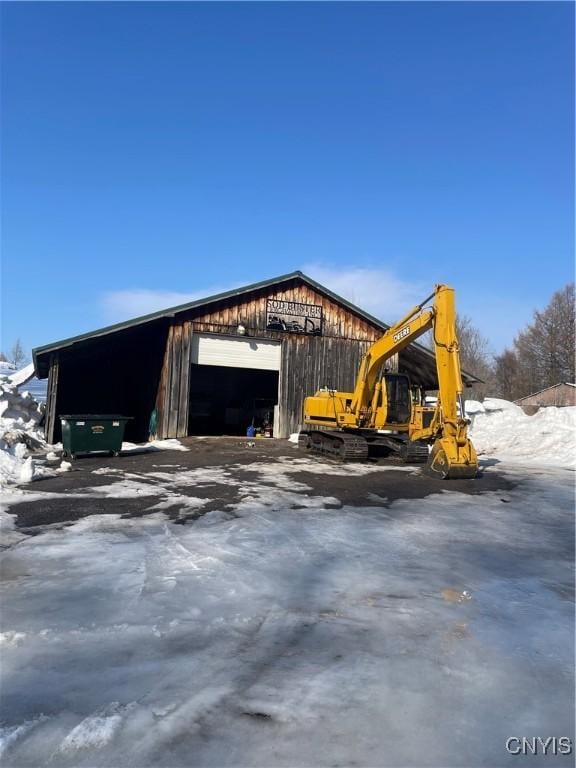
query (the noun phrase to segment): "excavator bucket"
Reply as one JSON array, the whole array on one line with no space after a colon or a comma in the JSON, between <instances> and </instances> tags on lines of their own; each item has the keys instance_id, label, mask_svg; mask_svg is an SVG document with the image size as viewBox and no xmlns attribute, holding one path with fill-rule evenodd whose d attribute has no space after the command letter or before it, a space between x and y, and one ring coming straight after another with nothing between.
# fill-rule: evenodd
<instances>
[{"instance_id":1,"label":"excavator bucket","mask_svg":"<svg viewBox=\"0 0 576 768\"><path fill-rule=\"evenodd\" d=\"M467 437L460 445L454 437L445 437L437 440L434 444L424 471L428 475L444 479L474 479L478 473L478 462L475 449Z\"/></svg>"}]
</instances>

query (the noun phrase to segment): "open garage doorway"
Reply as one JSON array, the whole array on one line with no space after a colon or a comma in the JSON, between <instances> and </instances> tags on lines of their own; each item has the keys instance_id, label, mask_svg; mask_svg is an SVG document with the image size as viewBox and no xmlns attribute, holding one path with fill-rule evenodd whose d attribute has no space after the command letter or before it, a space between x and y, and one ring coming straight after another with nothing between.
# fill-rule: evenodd
<instances>
[{"instance_id":1,"label":"open garage doorway","mask_svg":"<svg viewBox=\"0 0 576 768\"><path fill-rule=\"evenodd\" d=\"M223 366L193 364L190 378L189 435L245 435L249 425L253 424L258 429L263 430L273 425L274 415L274 407L278 402L278 371L262 370Z\"/></svg>"},{"instance_id":2,"label":"open garage doorway","mask_svg":"<svg viewBox=\"0 0 576 768\"><path fill-rule=\"evenodd\" d=\"M265 339L232 337L216 334L193 334L191 348L192 364L190 374L188 435L246 435L248 427L252 424L258 429L274 428L274 407L278 404L279 374L281 359L281 342Z\"/></svg>"}]
</instances>

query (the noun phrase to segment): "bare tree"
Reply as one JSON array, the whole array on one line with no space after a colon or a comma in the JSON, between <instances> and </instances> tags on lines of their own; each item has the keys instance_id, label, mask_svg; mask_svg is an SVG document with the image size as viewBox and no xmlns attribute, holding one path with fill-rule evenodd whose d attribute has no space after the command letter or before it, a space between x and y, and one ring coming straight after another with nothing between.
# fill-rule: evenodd
<instances>
[{"instance_id":1,"label":"bare tree","mask_svg":"<svg viewBox=\"0 0 576 768\"><path fill-rule=\"evenodd\" d=\"M0 362L8 362L8 358L6 356L3 352L0 352Z\"/></svg>"},{"instance_id":2,"label":"bare tree","mask_svg":"<svg viewBox=\"0 0 576 768\"><path fill-rule=\"evenodd\" d=\"M543 389L563 381L574 381L575 327L574 283L555 293L547 307L541 312L535 311L533 322L514 341L520 363L521 377L519 384L523 391L519 396Z\"/></svg>"},{"instance_id":3,"label":"bare tree","mask_svg":"<svg viewBox=\"0 0 576 768\"><path fill-rule=\"evenodd\" d=\"M487 392L492 390L494 382L494 374L492 356L489 341L474 325L470 317L456 314L456 333L459 345L461 367L464 371L482 380L464 391L466 399L483 399ZM419 342L428 348L434 350L433 332L429 331L420 338Z\"/></svg>"},{"instance_id":4,"label":"bare tree","mask_svg":"<svg viewBox=\"0 0 576 768\"><path fill-rule=\"evenodd\" d=\"M474 326L470 317L457 315L456 320L456 331L460 352L460 360L462 369L482 380L482 383L476 384L465 391L467 399L482 399L493 384L494 374L491 353L488 339Z\"/></svg>"},{"instance_id":5,"label":"bare tree","mask_svg":"<svg viewBox=\"0 0 576 768\"><path fill-rule=\"evenodd\" d=\"M519 367L517 355L513 350L505 349L502 354L494 358L495 363L494 368L494 394L504 399L513 400L517 397L519 373Z\"/></svg>"},{"instance_id":6,"label":"bare tree","mask_svg":"<svg viewBox=\"0 0 576 768\"><path fill-rule=\"evenodd\" d=\"M19 337L14 344L10 352L10 362L16 367L14 368L19 368L26 359L26 355L22 346Z\"/></svg>"},{"instance_id":7,"label":"bare tree","mask_svg":"<svg viewBox=\"0 0 576 768\"><path fill-rule=\"evenodd\" d=\"M497 392L503 396L514 400L561 382L575 382L575 329L576 325L574 284L572 283L555 292L545 310L535 312L532 323L519 333L515 339L512 350L507 350L496 359Z\"/></svg>"}]
</instances>

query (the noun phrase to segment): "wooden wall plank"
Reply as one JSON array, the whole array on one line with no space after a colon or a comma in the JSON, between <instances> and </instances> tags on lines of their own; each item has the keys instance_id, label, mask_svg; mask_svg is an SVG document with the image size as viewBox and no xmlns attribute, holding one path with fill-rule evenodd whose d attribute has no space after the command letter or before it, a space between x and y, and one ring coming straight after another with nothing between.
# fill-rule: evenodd
<instances>
[{"instance_id":1,"label":"wooden wall plank","mask_svg":"<svg viewBox=\"0 0 576 768\"><path fill-rule=\"evenodd\" d=\"M284 339L279 391L280 421L280 437L285 437L299 429L301 425L304 398L315 393L322 385L346 391L353 389L361 358L371 343L318 337L309 338L295 336Z\"/></svg>"},{"instance_id":2,"label":"wooden wall plank","mask_svg":"<svg viewBox=\"0 0 576 768\"><path fill-rule=\"evenodd\" d=\"M53 444L55 437L55 430L57 415L57 401L58 389L59 367L59 355L57 353L50 355L50 365L49 369L48 382L46 406L45 427L45 437L48 443Z\"/></svg>"},{"instance_id":3,"label":"wooden wall plank","mask_svg":"<svg viewBox=\"0 0 576 768\"><path fill-rule=\"evenodd\" d=\"M375 340L382 334L379 330L355 314L307 286L271 288L268 294L262 292L244 297L235 305L222 303L214 306L207 312L198 313L193 316L195 331L234 334L240 318L246 321L250 332L262 337L280 338L286 335L278 332L271 332L265 330L267 298L272 297L282 300L321 305L323 313L323 336L329 336L354 338L358 340Z\"/></svg>"},{"instance_id":4,"label":"wooden wall plank","mask_svg":"<svg viewBox=\"0 0 576 768\"><path fill-rule=\"evenodd\" d=\"M188 431L189 398L190 386L191 357L192 323L188 321L183 324L182 330L180 376L177 428L176 437L187 437Z\"/></svg>"},{"instance_id":5,"label":"wooden wall plank","mask_svg":"<svg viewBox=\"0 0 576 768\"><path fill-rule=\"evenodd\" d=\"M168 391L169 397L168 422L168 437L176 437L178 429L178 410L180 390L180 383L182 348L182 325L174 325L173 330L171 357L171 367L170 386Z\"/></svg>"},{"instance_id":6,"label":"wooden wall plank","mask_svg":"<svg viewBox=\"0 0 576 768\"><path fill-rule=\"evenodd\" d=\"M172 351L173 327L170 327L167 337L166 346L159 384L156 405L158 423L157 426L157 435L159 439L164 439L168 437L169 429L169 395L172 364L171 365Z\"/></svg>"}]
</instances>

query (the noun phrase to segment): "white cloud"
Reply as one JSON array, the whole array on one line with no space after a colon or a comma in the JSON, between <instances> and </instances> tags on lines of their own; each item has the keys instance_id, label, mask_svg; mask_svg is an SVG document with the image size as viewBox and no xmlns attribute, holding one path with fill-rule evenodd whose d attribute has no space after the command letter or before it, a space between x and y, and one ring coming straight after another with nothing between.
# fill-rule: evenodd
<instances>
[{"instance_id":1,"label":"white cloud","mask_svg":"<svg viewBox=\"0 0 576 768\"><path fill-rule=\"evenodd\" d=\"M433 281L425 279L414 281L403 280L391 270L385 268L363 267L338 268L318 262L311 262L300 267L303 272L329 289L385 322L393 324L412 307L422 301L433 290ZM506 345L510 345L515 334L531 319L533 308L524 301L501 297L492 293L489 300L471 286L458 287L457 308L463 315L468 315L483 334L489 338L491 348L498 353ZM144 315L240 287L238 284L205 287L194 291L166 291L141 288L106 292L100 296L100 307L104 322L113 323ZM251 280L258 281L258 276L254 275Z\"/></svg>"},{"instance_id":2,"label":"white cloud","mask_svg":"<svg viewBox=\"0 0 576 768\"><path fill-rule=\"evenodd\" d=\"M421 282L410 282L400 279L390 270L383 268L373 268L355 267L343 269L312 263L304 266L302 271L329 289L380 319L390 324L397 322L409 309L424 299L431 291L431 286Z\"/></svg>"},{"instance_id":3,"label":"white cloud","mask_svg":"<svg viewBox=\"0 0 576 768\"><path fill-rule=\"evenodd\" d=\"M106 292L101 297L101 308L106 321L113 323L155 312L219 293L224 289L219 288L205 289L207 290L185 292L153 290L149 289L130 289Z\"/></svg>"},{"instance_id":4,"label":"white cloud","mask_svg":"<svg viewBox=\"0 0 576 768\"><path fill-rule=\"evenodd\" d=\"M388 269L356 267L348 269L339 269L316 263L310 263L302 267L303 272L334 292L385 322L394 323L409 309L423 299L430 291L430 284L403 281ZM143 288L110 291L103 294L100 302L104 320L110 323L118 322L162 310L222 292L238 286L213 286L189 292L155 290Z\"/></svg>"}]
</instances>

